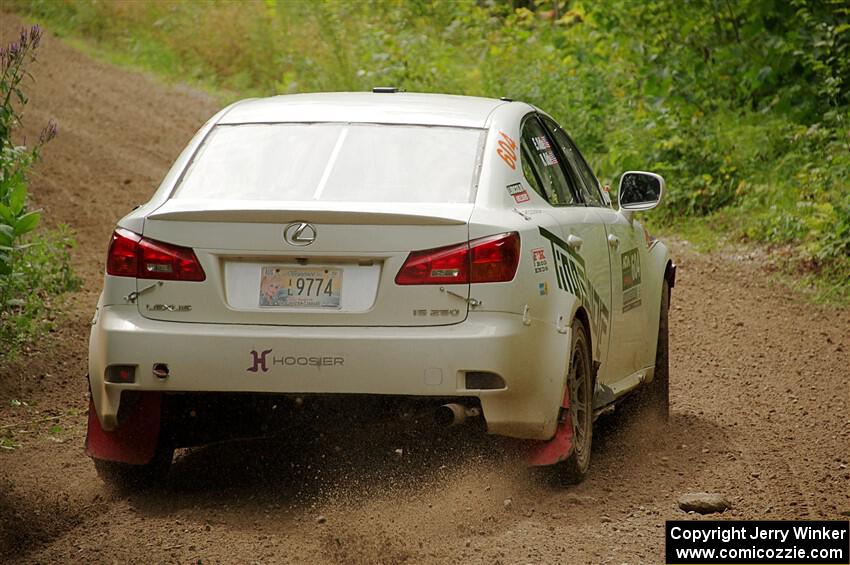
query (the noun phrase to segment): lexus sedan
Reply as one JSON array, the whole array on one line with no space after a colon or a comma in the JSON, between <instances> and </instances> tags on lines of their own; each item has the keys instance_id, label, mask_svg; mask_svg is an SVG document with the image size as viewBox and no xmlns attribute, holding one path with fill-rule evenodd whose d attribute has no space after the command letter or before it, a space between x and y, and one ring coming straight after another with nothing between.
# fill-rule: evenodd
<instances>
[{"instance_id":1,"label":"lexus sedan","mask_svg":"<svg viewBox=\"0 0 850 565\"><path fill-rule=\"evenodd\" d=\"M631 170L620 177L617 209L566 131L547 113L524 102L460 96L402 93L388 87L368 93L304 94L245 100L226 107L208 121L180 155L151 199L118 222L109 244L104 284L92 322L89 361L90 405L86 449L106 482L141 483L164 478L176 448L269 430L303 403L333 399L344 407L376 409L412 401L442 426L476 422L487 433L523 440L530 466L552 466L565 482L578 482L588 473L594 418L634 391L651 413L665 419L668 408L667 312L676 269L664 244L653 238L633 215L658 205L665 183L659 175Z\"/></svg>"}]
</instances>

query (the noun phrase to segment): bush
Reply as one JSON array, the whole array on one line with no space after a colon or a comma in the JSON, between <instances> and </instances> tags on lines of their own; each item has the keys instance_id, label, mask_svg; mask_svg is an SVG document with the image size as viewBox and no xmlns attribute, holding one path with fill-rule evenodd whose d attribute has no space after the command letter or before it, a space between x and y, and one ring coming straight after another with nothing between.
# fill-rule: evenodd
<instances>
[{"instance_id":1,"label":"bush","mask_svg":"<svg viewBox=\"0 0 850 565\"><path fill-rule=\"evenodd\" d=\"M56 123L51 122L43 129L37 143L31 148L13 144L13 132L20 125L23 107L28 103L21 83L30 76L25 67L33 61L41 38L41 30L37 25L28 30L21 31L19 40L0 50L0 308L0 359L7 359L21 345L49 325L46 315L53 315L54 300L65 291L75 287L77 282L70 270L68 250L74 243L67 229L32 237L41 217L41 212L28 210L27 172L38 159L43 146L57 135Z\"/></svg>"}]
</instances>

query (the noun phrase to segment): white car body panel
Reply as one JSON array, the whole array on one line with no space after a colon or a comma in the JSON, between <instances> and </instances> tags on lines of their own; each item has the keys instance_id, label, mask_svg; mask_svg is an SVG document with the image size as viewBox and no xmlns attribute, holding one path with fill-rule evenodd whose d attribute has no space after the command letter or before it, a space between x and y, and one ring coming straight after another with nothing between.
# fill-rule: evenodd
<instances>
[{"instance_id":1,"label":"white car body panel","mask_svg":"<svg viewBox=\"0 0 850 565\"><path fill-rule=\"evenodd\" d=\"M553 436L564 391L572 322L577 316L587 320L597 372L596 408L604 406L653 376L661 287L670 256L663 244L650 241L639 222L609 208L585 206L554 207L532 189L524 177L520 159L513 170L498 152L505 135L519 143L521 119L537 109L524 103L445 95L343 93L285 96L239 102L221 111L204 125L177 160L150 201L118 222L118 226L152 239L193 248L207 278L202 282L162 281L106 275L91 333L89 369L92 398L102 427L115 430L121 390L321 394L332 393L479 398L489 433L543 441ZM353 122L482 128L487 132L476 175L474 203L309 202L171 199L200 144L216 124L275 123L279 122ZM511 282L405 286L393 282L410 251L436 248L505 232L519 232L522 250L516 275ZM255 303L263 265L295 265L308 259L310 265L343 268L343 301L339 310L260 308ZM316 226L316 241L306 249L285 244L282 231L289 223L304 221ZM488 371L502 376L506 387L493 390L466 390L464 377L467 371ZM113 364L137 366L137 382L125 384L105 382L106 369ZM639 258L640 282L624 289L623 256ZM165 380L150 373L154 363L167 363L171 373ZM527 194L527 201L518 202L507 188L518 184ZM566 243L572 235L585 240L577 252ZM609 247L608 236L619 237L619 248ZM345 282L357 286L346 295Z\"/></svg>"},{"instance_id":2,"label":"white car body panel","mask_svg":"<svg viewBox=\"0 0 850 565\"><path fill-rule=\"evenodd\" d=\"M223 124L295 122L307 123L320 122L354 122L384 124L406 124L484 128L494 108L507 104L503 101L477 97L407 93L401 95L364 93L322 93L318 94L300 94L248 100L233 105L218 121Z\"/></svg>"},{"instance_id":3,"label":"white car body panel","mask_svg":"<svg viewBox=\"0 0 850 565\"><path fill-rule=\"evenodd\" d=\"M145 319L133 305L103 308L93 328L90 367L96 368L132 358L145 368L159 362L168 362L172 373L166 381L155 377L148 371L140 371L135 384L116 384L91 379L92 395L102 426L108 430L116 427L120 393L125 390L292 393L296 394L349 393L446 397L479 396L490 432L515 437L538 439L553 435L563 383L556 376L540 379L538 375L555 375L563 369L563 360L555 356L528 356L524 353L541 345L554 350L562 347L563 336L543 322L525 326L520 315L500 313L473 313L465 323L439 327L371 328L305 327L210 324L182 324ZM465 390L463 375L466 370L489 371L512 376L508 387L500 390ZM246 372L254 363L250 351L266 352L266 371Z\"/></svg>"}]
</instances>

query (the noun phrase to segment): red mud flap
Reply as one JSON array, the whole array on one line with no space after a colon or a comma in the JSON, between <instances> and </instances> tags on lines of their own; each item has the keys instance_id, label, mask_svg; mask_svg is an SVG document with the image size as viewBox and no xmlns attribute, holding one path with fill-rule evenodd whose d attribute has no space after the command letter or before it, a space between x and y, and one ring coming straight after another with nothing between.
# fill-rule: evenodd
<instances>
[{"instance_id":1,"label":"red mud flap","mask_svg":"<svg viewBox=\"0 0 850 565\"><path fill-rule=\"evenodd\" d=\"M101 426L91 399L89 406L88 429L85 444L86 455L98 459L140 465L150 463L156 451L160 428L161 402L161 392L140 391L135 401L130 415L112 432L104 430Z\"/></svg>"},{"instance_id":2,"label":"red mud flap","mask_svg":"<svg viewBox=\"0 0 850 565\"><path fill-rule=\"evenodd\" d=\"M528 466L545 466L555 464L568 458L572 451L573 434L571 414L569 408L569 389L567 388L559 415L559 420L554 437L548 441L538 442L531 442L526 459Z\"/></svg>"}]
</instances>

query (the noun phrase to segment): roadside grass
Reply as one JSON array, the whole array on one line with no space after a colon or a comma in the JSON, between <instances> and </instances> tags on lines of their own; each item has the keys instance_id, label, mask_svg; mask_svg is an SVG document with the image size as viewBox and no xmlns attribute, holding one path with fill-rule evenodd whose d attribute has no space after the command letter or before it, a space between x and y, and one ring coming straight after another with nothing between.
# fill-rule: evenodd
<instances>
[{"instance_id":1,"label":"roadside grass","mask_svg":"<svg viewBox=\"0 0 850 565\"><path fill-rule=\"evenodd\" d=\"M131 50L121 50L114 47L110 47L74 34L73 30L63 29L62 24L49 21L42 18L32 18L33 22L48 26L50 31L68 45L95 60L126 69L146 74L160 84L172 85L181 84L202 91L218 100L224 105L231 103L248 95L225 89L209 76L199 72L186 74L182 66L174 60L174 54L153 40L141 41L135 44Z\"/></svg>"},{"instance_id":2,"label":"roadside grass","mask_svg":"<svg viewBox=\"0 0 850 565\"><path fill-rule=\"evenodd\" d=\"M68 292L79 289L80 281L71 270L70 251L75 245L71 230L64 225L56 229L37 232L25 239L22 249L16 252L14 273L6 277L0 290L6 304L0 313L0 363L8 363L16 356L22 347L44 333L54 330L61 319Z\"/></svg>"}]
</instances>

